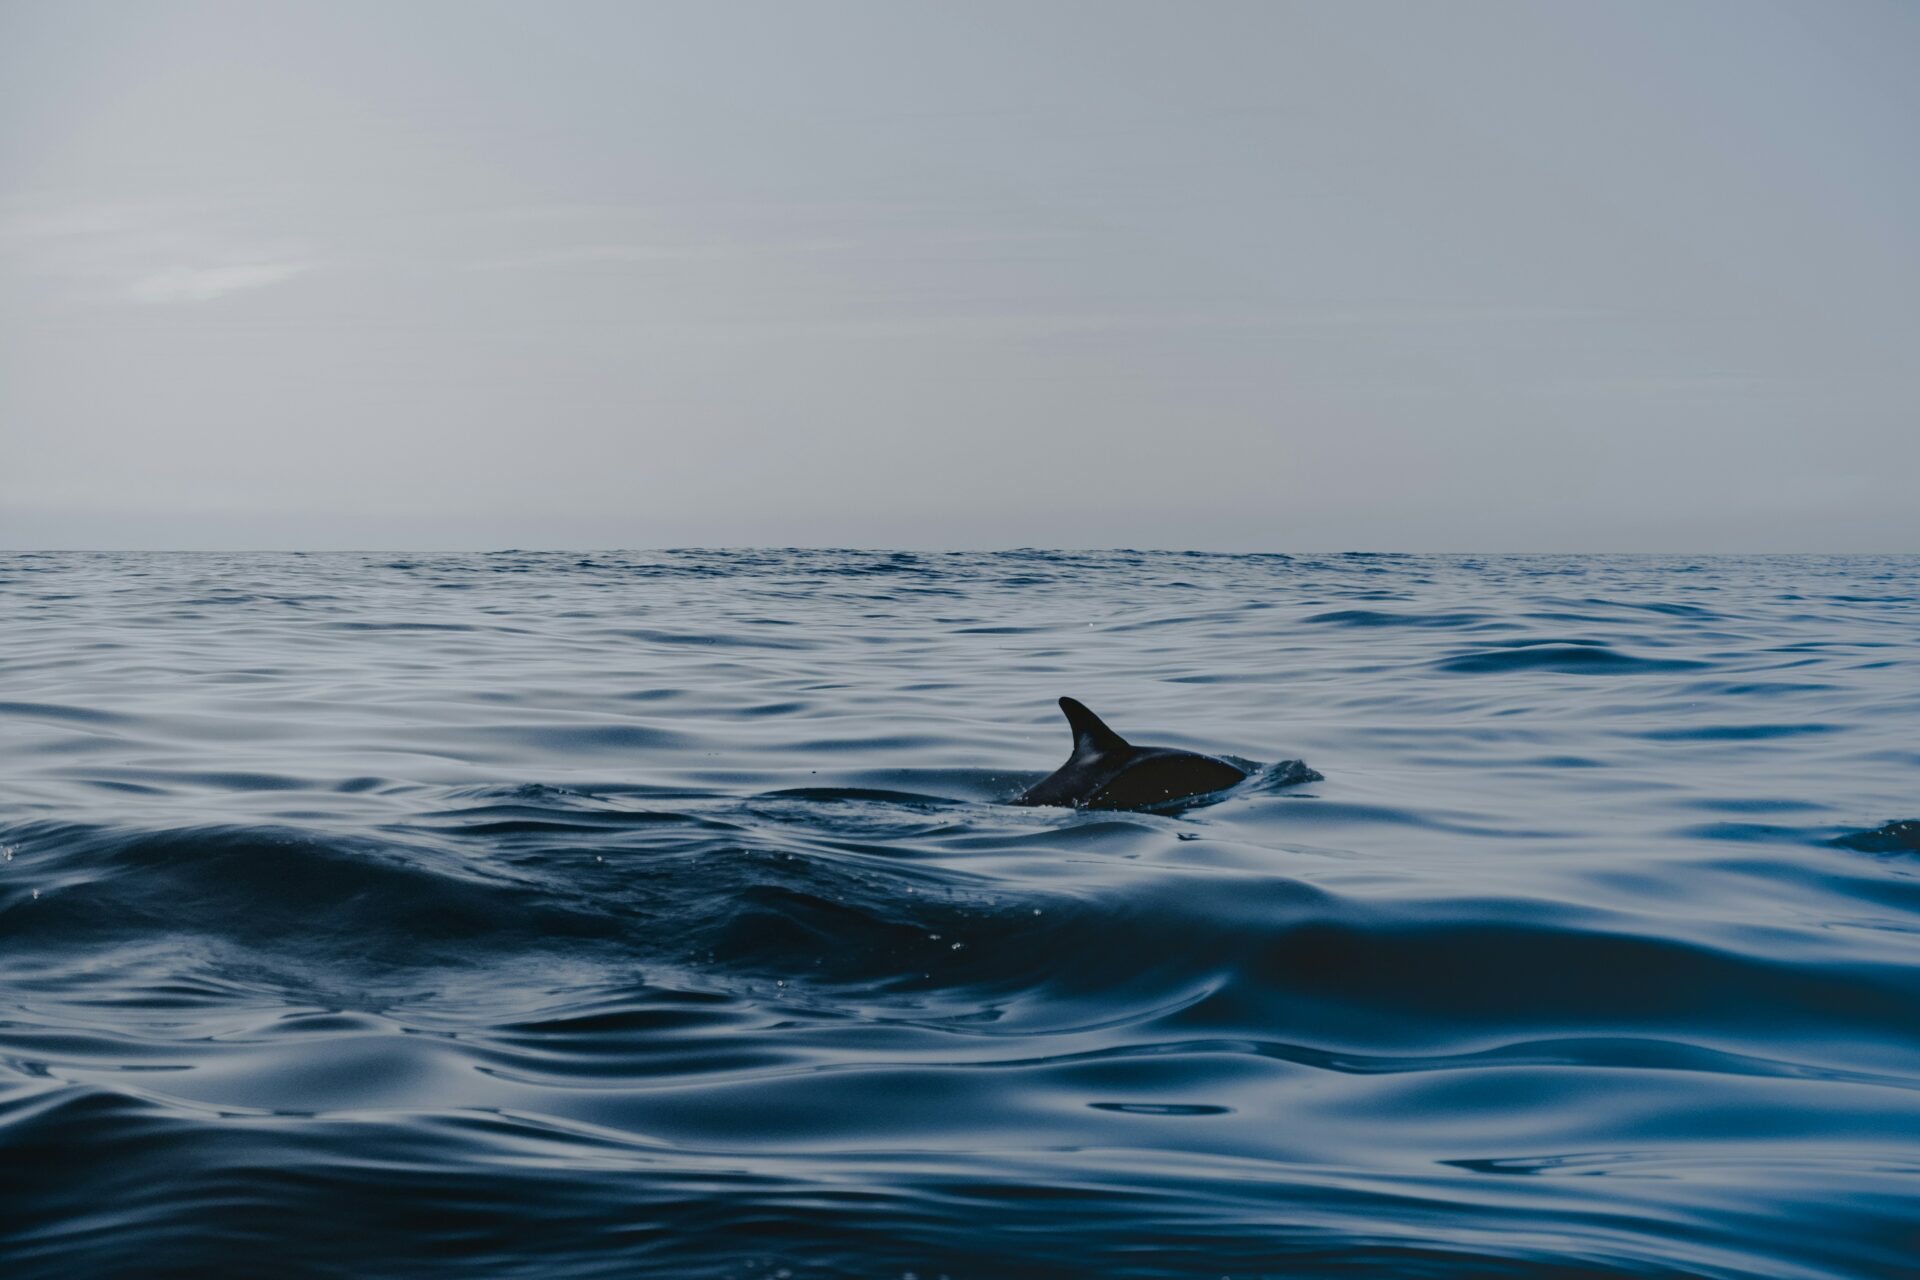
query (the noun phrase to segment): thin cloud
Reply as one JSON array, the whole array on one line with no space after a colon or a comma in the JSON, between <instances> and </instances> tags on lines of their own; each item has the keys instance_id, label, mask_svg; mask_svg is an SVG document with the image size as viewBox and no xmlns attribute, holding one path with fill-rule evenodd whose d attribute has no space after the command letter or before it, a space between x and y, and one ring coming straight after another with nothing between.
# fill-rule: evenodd
<instances>
[{"instance_id":1,"label":"thin cloud","mask_svg":"<svg viewBox=\"0 0 1920 1280\"><path fill-rule=\"evenodd\" d=\"M132 301L150 304L177 304L207 302L233 293L273 286L312 271L316 265L309 262L289 261L217 266L171 266L137 280L128 290L126 296Z\"/></svg>"},{"instance_id":2,"label":"thin cloud","mask_svg":"<svg viewBox=\"0 0 1920 1280\"><path fill-rule=\"evenodd\" d=\"M49 281L59 297L81 304L192 304L280 284L316 269L320 265L307 242L264 235L228 210L187 203L66 203L44 199L0 202L0 272Z\"/></svg>"}]
</instances>

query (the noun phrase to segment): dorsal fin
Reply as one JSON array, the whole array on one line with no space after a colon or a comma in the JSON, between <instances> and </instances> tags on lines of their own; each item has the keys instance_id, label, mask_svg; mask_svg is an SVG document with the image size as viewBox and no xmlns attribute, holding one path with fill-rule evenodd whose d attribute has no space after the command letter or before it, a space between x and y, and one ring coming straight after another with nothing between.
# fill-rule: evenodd
<instances>
[{"instance_id":1,"label":"dorsal fin","mask_svg":"<svg viewBox=\"0 0 1920 1280\"><path fill-rule=\"evenodd\" d=\"M1059 704L1067 719L1074 736L1074 756L1085 753L1098 754L1127 749L1129 745L1122 737L1109 728L1083 704L1072 698L1063 696L1059 700Z\"/></svg>"}]
</instances>

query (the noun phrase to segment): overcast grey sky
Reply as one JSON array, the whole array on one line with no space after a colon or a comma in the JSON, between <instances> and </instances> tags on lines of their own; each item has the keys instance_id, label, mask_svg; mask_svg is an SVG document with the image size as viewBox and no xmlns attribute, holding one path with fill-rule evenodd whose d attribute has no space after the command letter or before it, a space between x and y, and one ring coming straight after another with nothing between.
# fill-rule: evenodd
<instances>
[{"instance_id":1,"label":"overcast grey sky","mask_svg":"<svg viewBox=\"0 0 1920 1280\"><path fill-rule=\"evenodd\" d=\"M791 544L1461 550L1920 550L1920 6L1905 0L1373 3L1368 0L660 3L449 0L200 3L0 0L0 546L414 548Z\"/></svg>"}]
</instances>

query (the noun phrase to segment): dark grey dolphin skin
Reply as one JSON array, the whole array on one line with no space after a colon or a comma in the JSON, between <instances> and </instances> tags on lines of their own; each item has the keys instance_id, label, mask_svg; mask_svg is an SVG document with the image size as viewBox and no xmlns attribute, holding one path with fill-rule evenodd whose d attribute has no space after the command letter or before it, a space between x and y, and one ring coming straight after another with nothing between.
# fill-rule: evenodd
<instances>
[{"instance_id":1,"label":"dark grey dolphin skin","mask_svg":"<svg viewBox=\"0 0 1920 1280\"><path fill-rule=\"evenodd\" d=\"M1248 772L1220 759L1176 749L1129 744L1082 704L1069 696L1058 699L1075 737L1072 754L1064 765L1013 801L1018 805L1071 807L1093 809L1136 809L1166 805L1225 789L1247 778Z\"/></svg>"}]
</instances>

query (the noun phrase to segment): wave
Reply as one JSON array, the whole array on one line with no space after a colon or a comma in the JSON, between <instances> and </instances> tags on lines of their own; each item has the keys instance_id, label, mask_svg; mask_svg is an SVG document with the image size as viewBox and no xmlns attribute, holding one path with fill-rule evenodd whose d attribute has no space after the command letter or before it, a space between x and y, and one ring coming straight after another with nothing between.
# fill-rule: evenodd
<instances>
[{"instance_id":1,"label":"wave","mask_svg":"<svg viewBox=\"0 0 1920 1280\"><path fill-rule=\"evenodd\" d=\"M205 1119L94 1091L54 1088L0 1102L0 1126L24 1175L6 1175L6 1255L13 1275L127 1274L130 1241L146 1274L230 1271L237 1253L299 1239L301 1274L353 1274L376 1256L390 1275L482 1270L497 1276L923 1276L1028 1278L1124 1274L1163 1277L1417 1275L1435 1280L1613 1280L1681 1274L1724 1280L1893 1276L1906 1266L1910 1242L1869 1207L1920 1169L1838 1152L1805 1164L1794 1182L1742 1163L1733 1151L1702 1159L1649 1148L1622 1153L1541 1152L1382 1172L1346 1165L1111 1147L1010 1156L961 1150L893 1156L843 1151L744 1158L633 1140L593 1127L511 1114L465 1113L232 1121L209 1143ZM1116 1107L1113 1122L1137 1126L1223 1123L1206 1112ZM1836 1205L1806 1193L1809 1183L1831 1189Z\"/></svg>"},{"instance_id":2,"label":"wave","mask_svg":"<svg viewBox=\"0 0 1920 1280\"><path fill-rule=\"evenodd\" d=\"M1770 1037L1817 1045L1863 1039L1920 1050L1911 1023L1920 977L1896 964L1772 957L1635 930L1632 921L1520 898L1391 907L1271 875L1141 870L1097 893L924 866L860 837L835 813L815 815L824 829L780 832L781 848L760 845L770 829L747 817L547 808L525 803L448 810L430 824L443 840L481 840L497 848L482 866L450 845L334 836L285 828L193 828L147 831L45 824L17 830L0 925L24 947L94 946L105 940L190 934L271 959L393 969L496 964L502 951L560 950L598 966L666 965L733 992L778 982L797 997L943 1008L945 1018L996 1009L996 1028L1026 1034L1124 1019L1166 1033L1266 1041L1269 1027L1313 1025L1336 1040L1392 1057L1400 1045L1466 1042L1484 1036L1603 1034L1631 1039L1707 1032L1760 1058ZM880 809L879 821L926 832L957 805L857 791L783 797ZM1124 849L1161 819L1074 821L1079 847Z\"/></svg>"},{"instance_id":3,"label":"wave","mask_svg":"<svg viewBox=\"0 0 1920 1280\"><path fill-rule=\"evenodd\" d=\"M1517 641L1513 643L1465 651L1436 663L1437 668L1452 673L1494 675L1536 671L1586 675L1623 675L1696 670L1709 665L1699 660L1675 658L1651 658L1626 653L1599 641Z\"/></svg>"},{"instance_id":4,"label":"wave","mask_svg":"<svg viewBox=\"0 0 1920 1280\"><path fill-rule=\"evenodd\" d=\"M49 824L18 830L9 837L16 861L38 875L13 878L0 902L0 926L22 942L49 947L84 946L127 935L187 933L278 951L318 952L344 960L441 958L476 939L524 944L557 938L588 939L612 937L616 931L606 918L561 904L539 888L486 876L461 874L409 853L402 845L281 828L216 827L145 831Z\"/></svg>"},{"instance_id":5,"label":"wave","mask_svg":"<svg viewBox=\"0 0 1920 1280\"><path fill-rule=\"evenodd\" d=\"M1920 819L1893 820L1871 830L1849 833L1835 838L1830 842L1838 846L1869 853L1905 853L1920 852Z\"/></svg>"},{"instance_id":6,"label":"wave","mask_svg":"<svg viewBox=\"0 0 1920 1280\"><path fill-rule=\"evenodd\" d=\"M1470 611L1430 612L1418 613L1355 609L1345 609L1314 614L1302 619L1305 623L1328 624L1360 628L1397 627L1455 629L1485 626L1494 621L1489 615Z\"/></svg>"}]
</instances>

